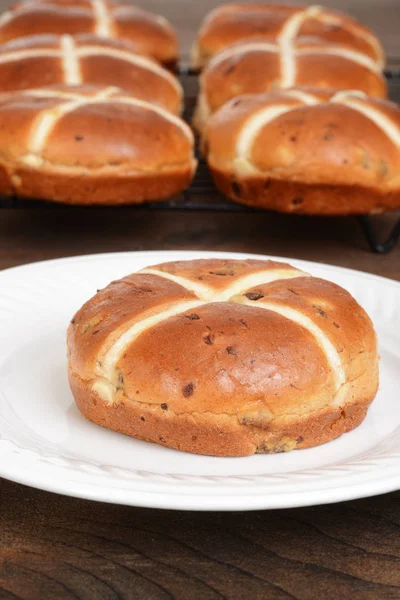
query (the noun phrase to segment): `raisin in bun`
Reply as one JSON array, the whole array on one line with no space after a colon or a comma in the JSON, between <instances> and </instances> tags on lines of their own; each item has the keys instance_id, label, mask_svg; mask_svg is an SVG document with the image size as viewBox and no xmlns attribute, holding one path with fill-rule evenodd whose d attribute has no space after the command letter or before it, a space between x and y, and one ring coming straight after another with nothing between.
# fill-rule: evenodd
<instances>
[{"instance_id":1,"label":"raisin in bun","mask_svg":"<svg viewBox=\"0 0 400 600\"><path fill-rule=\"evenodd\" d=\"M376 337L370 319L348 292L333 283L309 275L286 264L271 261L206 259L157 265L113 282L90 299L74 316L68 330L69 379L74 398L82 414L94 423L137 438L188 452L219 456L239 456L286 451L325 443L358 426L364 418L378 387L378 361Z\"/></svg>"}]
</instances>

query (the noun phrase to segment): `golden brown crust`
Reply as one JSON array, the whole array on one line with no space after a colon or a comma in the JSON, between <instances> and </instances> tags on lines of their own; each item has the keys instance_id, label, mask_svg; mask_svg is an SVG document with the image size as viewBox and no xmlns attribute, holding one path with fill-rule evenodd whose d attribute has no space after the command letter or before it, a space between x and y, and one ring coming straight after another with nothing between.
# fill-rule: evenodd
<instances>
[{"instance_id":1,"label":"golden brown crust","mask_svg":"<svg viewBox=\"0 0 400 600\"><path fill-rule=\"evenodd\" d=\"M6 195L15 195L22 198L46 200L63 204L78 205L129 205L166 200L180 193L189 186L193 178L193 165L173 168L164 172L138 173L134 171L121 173L109 171L110 172L60 173L56 169L52 172L44 170L19 167L15 168L10 178L7 174L4 183L0 178L0 191Z\"/></svg>"},{"instance_id":2,"label":"golden brown crust","mask_svg":"<svg viewBox=\"0 0 400 600\"><path fill-rule=\"evenodd\" d=\"M190 183L196 165L193 155L193 136L188 127L181 119L154 104L143 101L115 88L55 86L44 89L0 95L0 124L2 135L0 142L0 164L7 181L1 182L0 193L14 193L21 196L78 204L122 204L164 199L181 191Z\"/></svg>"},{"instance_id":3,"label":"golden brown crust","mask_svg":"<svg viewBox=\"0 0 400 600\"><path fill-rule=\"evenodd\" d=\"M270 261L240 261L205 260L162 264L114 282L87 302L73 319L68 330L68 350L71 387L79 409L90 420L123 433L185 451L222 456L238 456L261 452L278 452L325 443L359 424L376 393L378 381L378 362L375 333L367 314L346 291L330 282L307 276L287 265Z\"/></svg>"},{"instance_id":4,"label":"golden brown crust","mask_svg":"<svg viewBox=\"0 0 400 600\"><path fill-rule=\"evenodd\" d=\"M143 319L150 315L160 306L168 305L177 301L194 299L195 295L191 292L183 289L180 285L155 275L144 273L136 273L113 282L105 288L97 292L96 296L85 303L72 319L68 332L69 359L75 371L84 379L91 379L94 375L97 361L112 344L119 335L137 319Z\"/></svg>"},{"instance_id":5,"label":"golden brown crust","mask_svg":"<svg viewBox=\"0 0 400 600\"><path fill-rule=\"evenodd\" d=\"M268 94L245 95L229 102L213 115L208 124L203 145L214 180L223 193L236 201L267 209L314 214L363 214L398 208L400 204L400 109L391 102L363 97L351 92L338 92L302 87Z\"/></svg>"},{"instance_id":6,"label":"golden brown crust","mask_svg":"<svg viewBox=\"0 0 400 600\"><path fill-rule=\"evenodd\" d=\"M304 400L303 390L307 390L309 404L323 405L333 393L332 371L322 350L313 343L314 339L308 331L280 315L257 306L251 307L238 304L221 302L205 304L190 312L199 318L191 319L186 312L159 324L157 328L145 331L126 351L116 365L116 369L129 376L124 377L124 389L129 398L151 398L151 403L161 404L168 397L168 404L175 413L190 412L236 414L245 412L271 411L274 415L298 410ZM168 373L171 368L170 343L174 338L183 342L185 351L173 356L174 374L160 379L158 373ZM299 346L303 368L299 369Z\"/></svg>"},{"instance_id":7,"label":"golden brown crust","mask_svg":"<svg viewBox=\"0 0 400 600\"><path fill-rule=\"evenodd\" d=\"M277 269L289 269L293 268L289 264L285 263L268 260L251 259L241 260L200 259L193 261L176 261L159 264L154 266L154 269L167 274L183 277L190 282L205 284L209 286L216 291L221 291L227 286L241 280L242 277L251 274L255 274L269 270L273 271Z\"/></svg>"},{"instance_id":8,"label":"golden brown crust","mask_svg":"<svg viewBox=\"0 0 400 600\"><path fill-rule=\"evenodd\" d=\"M389 193L371 189L363 186L330 184L309 184L299 182L260 177L241 177L239 183L234 176L210 167L211 174L216 185L221 192L235 202L257 208L286 213L330 216L339 215L349 215L378 214L390 210L397 210L400 206L400 191L394 191Z\"/></svg>"},{"instance_id":9,"label":"golden brown crust","mask_svg":"<svg viewBox=\"0 0 400 600\"><path fill-rule=\"evenodd\" d=\"M0 22L0 43L35 34L69 34L73 35L81 33L98 34L106 37L126 40L132 43L135 51L152 57L169 67L176 65L178 58L178 43L176 33L167 20L162 17L126 3L106 0L100 0L96 3L86 0L30 0L16 4L5 14Z\"/></svg>"},{"instance_id":10,"label":"golden brown crust","mask_svg":"<svg viewBox=\"0 0 400 600\"><path fill-rule=\"evenodd\" d=\"M326 42L338 44L363 53L383 66L384 60L384 54L381 44L371 31L347 15L314 6L292 6L254 3L252 4L226 4L215 9L205 17L192 51L192 63L194 68L202 68L206 65L210 58L231 44L243 39L248 39L261 36L277 39L282 34L284 27L292 19L300 16L300 22L296 24L289 39L295 39L300 36L312 36L317 37Z\"/></svg>"},{"instance_id":11,"label":"golden brown crust","mask_svg":"<svg viewBox=\"0 0 400 600\"><path fill-rule=\"evenodd\" d=\"M359 426L364 419L368 408L373 398L367 398L353 404L348 403L346 409L339 407L325 411L305 419L268 430L241 423L234 416L184 413L178 415L157 405L138 402L122 395L117 403L109 404L92 389L91 383L80 379L70 372L69 378L71 389L80 412L89 420L96 424L132 437L178 450L197 454L227 457L247 456L256 453L263 454L276 453L317 446L333 440Z\"/></svg>"},{"instance_id":12,"label":"golden brown crust","mask_svg":"<svg viewBox=\"0 0 400 600\"><path fill-rule=\"evenodd\" d=\"M229 100L243 94L263 93L279 88L286 88L296 86L310 86L322 88L359 90L372 97L387 97L386 81L380 69L374 61L353 50L349 51L346 47L331 44L311 39L300 40L293 46L282 45L268 38L254 38L233 44L215 56L209 63L200 76L200 91L194 121L196 128L201 132L209 116Z\"/></svg>"},{"instance_id":13,"label":"golden brown crust","mask_svg":"<svg viewBox=\"0 0 400 600\"><path fill-rule=\"evenodd\" d=\"M51 85L76 84L117 86L140 99L158 104L177 114L181 113L183 92L178 80L167 70L150 58L137 54L130 43L86 34L73 36L44 35L29 36L3 44L0 48L0 91L5 92L38 88Z\"/></svg>"}]
</instances>

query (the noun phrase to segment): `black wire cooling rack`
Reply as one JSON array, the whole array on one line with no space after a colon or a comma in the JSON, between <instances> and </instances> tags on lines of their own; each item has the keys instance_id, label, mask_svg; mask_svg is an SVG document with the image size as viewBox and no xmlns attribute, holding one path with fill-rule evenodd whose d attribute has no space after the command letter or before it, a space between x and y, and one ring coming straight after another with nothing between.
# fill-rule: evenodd
<instances>
[{"instance_id":1,"label":"black wire cooling rack","mask_svg":"<svg viewBox=\"0 0 400 600\"><path fill-rule=\"evenodd\" d=\"M232 202L219 193L214 185L204 159L198 154L199 163L196 175L190 187L178 197L166 201L141 204L131 206L132 210L204 211L225 212L239 212L243 213L260 212L266 214L265 210L252 208ZM371 250L375 252L384 254L393 249L400 237L400 216L387 236L381 241L382 235L379 228L378 216L363 215L356 218L362 229ZM197 95L198 79L197 75L188 69L183 69L180 74L180 78L185 94L185 119L190 121ZM66 209L65 205L37 200L26 200L16 197L10 197L0 196L0 208L37 208L50 207L56 209L62 207ZM393 68L385 71L389 90L389 98L400 104L400 68ZM112 206L108 210L118 210L118 207ZM80 209L84 207L71 207L71 209ZM350 216L343 216L347 219L354 218Z\"/></svg>"}]
</instances>

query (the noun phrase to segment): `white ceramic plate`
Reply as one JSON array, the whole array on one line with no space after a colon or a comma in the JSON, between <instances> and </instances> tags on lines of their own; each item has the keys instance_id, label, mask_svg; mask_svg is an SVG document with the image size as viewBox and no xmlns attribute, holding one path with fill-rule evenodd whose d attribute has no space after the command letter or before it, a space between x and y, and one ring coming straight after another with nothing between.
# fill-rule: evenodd
<instances>
[{"instance_id":1,"label":"white ceramic plate","mask_svg":"<svg viewBox=\"0 0 400 600\"><path fill-rule=\"evenodd\" d=\"M302 261L282 259L317 276L329 279L347 288L367 310L373 320L379 335L381 359L381 387L365 421L358 429L320 447L274 455L259 455L243 458L215 458L187 454L129 438L87 422L76 408L67 383L66 366L65 329L73 314L97 289L122 276L149 265L166 261L210 257L249 258L243 254L198 252L140 252L88 256L43 262L3 271L0 278L0 476L25 484L54 492L101 501L160 508L204 510L242 510L290 507L334 502L392 491L400 487L400 283L347 269Z\"/></svg>"}]
</instances>

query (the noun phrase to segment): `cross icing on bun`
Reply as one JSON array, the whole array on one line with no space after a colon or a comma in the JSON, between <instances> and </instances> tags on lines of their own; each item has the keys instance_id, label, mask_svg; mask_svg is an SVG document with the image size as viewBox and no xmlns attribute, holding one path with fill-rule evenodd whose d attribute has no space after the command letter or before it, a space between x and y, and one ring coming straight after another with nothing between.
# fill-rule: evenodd
<instances>
[{"instance_id":1,"label":"cross icing on bun","mask_svg":"<svg viewBox=\"0 0 400 600\"><path fill-rule=\"evenodd\" d=\"M216 8L208 14L204 20L192 50L192 66L196 69L202 69L213 56L228 46L243 39L258 37L273 38L283 45L288 46L294 43L298 37L307 36L317 37L326 42L337 44L362 53L375 61L381 68L384 64L384 55L382 47L375 35L368 29L346 14L332 11L317 5L303 6L296 6L252 3L250 4L225 4Z\"/></svg>"},{"instance_id":2,"label":"cross icing on bun","mask_svg":"<svg viewBox=\"0 0 400 600\"><path fill-rule=\"evenodd\" d=\"M68 34L72 35L83 33L93 34L105 38L126 40L134 44L136 52L151 56L168 67L172 68L176 66L178 58L178 43L176 33L170 24L163 16L154 14L125 2L120 2L113 0L28 0L24 2L18 2L0 17L0 43L35 34Z\"/></svg>"},{"instance_id":3,"label":"cross icing on bun","mask_svg":"<svg viewBox=\"0 0 400 600\"><path fill-rule=\"evenodd\" d=\"M157 265L113 282L87 302L73 318L68 330L68 352L70 385L76 402L83 415L95 423L133 437L192 453L220 456L243 456L255 453L274 453L315 446L329 441L358 426L364 418L378 387L378 361L376 337L370 319L348 292L333 283L312 276L286 264L271 261L206 259Z\"/></svg>"},{"instance_id":4,"label":"cross icing on bun","mask_svg":"<svg viewBox=\"0 0 400 600\"><path fill-rule=\"evenodd\" d=\"M140 99L115 87L81 86L52 86L44 88L0 95L0 193L72 204L131 204L168 198L184 190L192 179L196 166L193 135L188 125L179 117L160 105Z\"/></svg>"},{"instance_id":5,"label":"cross icing on bun","mask_svg":"<svg viewBox=\"0 0 400 600\"><path fill-rule=\"evenodd\" d=\"M294 213L338 215L375 213L400 208L400 108L392 102L370 98L358 91L339 91L302 87L261 94L247 94L230 100L212 115L207 124L203 140L203 148L215 183L225 195L238 202L262 208Z\"/></svg>"}]
</instances>

